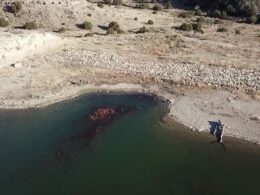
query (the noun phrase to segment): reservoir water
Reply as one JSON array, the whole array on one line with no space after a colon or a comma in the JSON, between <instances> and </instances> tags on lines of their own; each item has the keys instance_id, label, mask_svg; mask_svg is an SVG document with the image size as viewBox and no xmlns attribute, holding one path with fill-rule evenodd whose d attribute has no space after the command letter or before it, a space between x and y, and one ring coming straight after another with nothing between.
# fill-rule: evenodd
<instances>
[{"instance_id":1,"label":"reservoir water","mask_svg":"<svg viewBox=\"0 0 260 195\"><path fill-rule=\"evenodd\" d=\"M162 125L161 118L165 109L165 104L152 96L136 94L94 94L81 97L68 101L52 105L46 108L34 110L6 111L0 112L0 195L88 195L99 195L103 194L114 195L146 195L198 195L209 194L260 195L260 150L258 146L227 138L224 145L213 143L214 138L206 134L194 133L186 130L178 124ZM89 124L89 114L97 108L114 107L119 105L128 105L135 109L117 118L91 135L91 139L83 135L90 135L88 132L94 127Z\"/></svg>"}]
</instances>

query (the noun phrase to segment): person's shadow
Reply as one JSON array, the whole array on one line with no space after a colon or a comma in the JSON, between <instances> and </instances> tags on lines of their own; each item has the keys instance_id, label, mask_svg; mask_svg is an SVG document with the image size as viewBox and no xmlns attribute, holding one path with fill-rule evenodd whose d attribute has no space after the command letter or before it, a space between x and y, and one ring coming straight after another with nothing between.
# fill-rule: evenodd
<instances>
[{"instance_id":1,"label":"person's shadow","mask_svg":"<svg viewBox=\"0 0 260 195\"><path fill-rule=\"evenodd\" d=\"M227 151L227 150L224 144L219 142L219 136L221 135L220 128L219 130L220 123L217 121L208 121L210 127L209 128L209 133L217 138L217 140L209 142L212 144L215 143L220 143L220 144L225 152Z\"/></svg>"}]
</instances>

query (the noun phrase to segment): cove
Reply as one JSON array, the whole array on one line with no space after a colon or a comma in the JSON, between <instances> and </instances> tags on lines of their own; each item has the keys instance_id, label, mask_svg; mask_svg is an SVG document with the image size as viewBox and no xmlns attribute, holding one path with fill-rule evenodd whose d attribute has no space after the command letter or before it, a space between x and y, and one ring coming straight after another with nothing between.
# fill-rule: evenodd
<instances>
[{"instance_id":1,"label":"cove","mask_svg":"<svg viewBox=\"0 0 260 195\"><path fill-rule=\"evenodd\" d=\"M171 194L185 195L220 194L246 194L255 195L260 194L259 182L260 178L260 156L259 147L232 139L226 139L225 148L218 144L210 144L215 139L205 134L199 134L188 131L178 124L162 125L161 119L165 113L166 103L151 95L139 94L91 94L40 109L5 111L0 111L0 194L7 195L28 195L32 194L65 195L74 195L89 194L94 195L109 194L113 195L142 194L166 195ZM109 113L116 113L104 123L91 125L91 123L101 111L95 112L100 108L112 108L116 110ZM121 108L128 108L122 112Z\"/></svg>"}]
</instances>

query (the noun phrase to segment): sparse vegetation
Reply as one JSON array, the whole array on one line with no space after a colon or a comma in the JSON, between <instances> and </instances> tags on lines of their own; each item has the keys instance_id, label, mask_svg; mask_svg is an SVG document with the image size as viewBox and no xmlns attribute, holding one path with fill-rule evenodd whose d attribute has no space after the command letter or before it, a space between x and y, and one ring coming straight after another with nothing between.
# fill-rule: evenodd
<instances>
[{"instance_id":1,"label":"sparse vegetation","mask_svg":"<svg viewBox=\"0 0 260 195\"><path fill-rule=\"evenodd\" d=\"M154 4L153 10L156 11L162 11L163 9L163 7L161 5L157 4L155 6Z\"/></svg>"},{"instance_id":2,"label":"sparse vegetation","mask_svg":"<svg viewBox=\"0 0 260 195\"><path fill-rule=\"evenodd\" d=\"M22 2L20 1L17 1L13 2L9 8L8 8L10 12L14 13L18 13L22 8Z\"/></svg>"},{"instance_id":3,"label":"sparse vegetation","mask_svg":"<svg viewBox=\"0 0 260 195\"><path fill-rule=\"evenodd\" d=\"M111 4L116 5L122 5L123 1L122 3L122 0L113 0L113 3Z\"/></svg>"},{"instance_id":4,"label":"sparse vegetation","mask_svg":"<svg viewBox=\"0 0 260 195\"><path fill-rule=\"evenodd\" d=\"M86 32L85 37L93 37L94 33L87 33Z\"/></svg>"},{"instance_id":5,"label":"sparse vegetation","mask_svg":"<svg viewBox=\"0 0 260 195\"><path fill-rule=\"evenodd\" d=\"M173 8L172 3L172 1L170 0L166 0L164 3L164 7L165 9L169 9Z\"/></svg>"},{"instance_id":6,"label":"sparse vegetation","mask_svg":"<svg viewBox=\"0 0 260 195\"><path fill-rule=\"evenodd\" d=\"M199 16L203 16L203 11L200 10L200 9L196 9L198 10L195 10L195 15Z\"/></svg>"},{"instance_id":7,"label":"sparse vegetation","mask_svg":"<svg viewBox=\"0 0 260 195\"><path fill-rule=\"evenodd\" d=\"M248 18L247 22L248 21L250 17L255 16L256 16L258 11L259 11L260 5L260 4L259 0L214 0L216 1L210 0L188 0L184 1L184 4L191 6L189 7L194 7L194 6L198 7L203 11L204 11L210 16L220 18L226 18L229 16L244 18ZM255 17L254 17L251 23L255 23Z\"/></svg>"},{"instance_id":8,"label":"sparse vegetation","mask_svg":"<svg viewBox=\"0 0 260 195\"><path fill-rule=\"evenodd\" d=\"M141 27L136 33L144 33L149 32L149 28L148 30L145 26Z\"/></svg>"},{"instance_id":9,"label":"sparse vegetation","mask_svg":"<svg viewBox=\"0 0 260 195\"><path fill-rule=\"evenodd\" d=\"M178 14L178 17L183 18L188 18L194 15L193 14L192 12L180 12L182 13Z\"/></svg>"},{"instance_id":10,"label":"sparse vegetation","mask_svg":"<svg viewBox=\"0 0 260 195\"><path fill-rule=\"evenodd\" d=\"M104 2L103 0L104 4L112 5L110 4L112 4L112 0L104 0Z\"/></svg>"},{"instance_id":11,"label":"sparse vegetation","mask_svg":"<svg viewBox=\"0 0 260 195\"><path fill-rule=\"evenodd\" d=\"M34 30L38 28L37 24L34 22L26 22L24 26L22 27L25 29L30 30Z\"/></svg>"},{"instance_id":12,"label":"sparse vegetation","mask_svg":"<svg viewBox=\"0 0 260 195\"><path fill-rule=\"evenodd\" d=\"M138 17L135 17L134 20L137 21L138 19Z\"/></svg>"},{"instance_id":13,"label":"sparse vegetation","mask_svg":"<svg viewBox=\"0 0 260 195\"><path fill-rule=\"evenodd\" d=\"M108 26L107 30L107 34L116 34L116 33L120 34L124 32L125 31L121 30L119 24L116 22L111 22Z\"/></svg>"},{"instance_id":14,"label":"sparse vegetation","mask_svg":"<svg viewBox=\"0 0 260 195\"><path fill-rule=\"evenodd\" d=\"M9 20L6 18L2 18L4 17L0 18L0 27L5 27L9 26Z\"/></svg>"},{"instance_id":15,"label":"sparse vegetation","mask_svg":"<svg viewBox=\"0 0 260 195\"><path fill-rule=\"evenodd\" d=\"M205 21L206 20L202 17L198 17L200 18L197 18L196 22L204 23Z\"/></svg>"},{"instance_id":16,"label":"sparse vegetation","mask_svg":"<svg viewBox=\"0 0 260 195\"><path fill-rule=\"evenodd\" d=\"M145 3L140 3L142 4L138 4L137 3L136 8L141 9L150 9L150 6L149 5Z\"/></svg>"},{"instance_id":17,"label":"sparse vegetation","mask_svg":"<svg viewBox=\"0 0 260 195\"><path fill-rule=\"evenodd\" d=\"M91 22L87 21L86 21L81 24L77 26L80 28L86 30L92 30L93 25L92 24Z\"/></svg>"},{"instance_id":18,"label":"sparse vegetation","mask_svg":"<svg viewBox=\"0 0 260 195\"><path fill-rule=\"evenodd\" d=\"M66 32L66 28L62 27L60 28L59 28L57 32L60 33L65 33Z\"/></svg>"},{"instance_id":19,"label":"sparse vegetation","mask_svg":"<svg viewBox=\"0 0 260 195\"><path fill-rule=\"evenodd\" d=\"M180 27L177 29L184 31L192 31L193 29L193 25L189 23L182 23Z\"/></svg>"},{"instance_id":20,"label":"sparse vegetation","mask_svg":"<svg viewBox=\"0 0 260 195\"><path fill-rule=\"evenodd\" d=\"M152 25L155 23L151 20L148 20L147 24Z\"/></svg>"},{"instance_id":21,"label":"sparse vegetation","mask_svg":"<svg viewBox=\"0 0 260 195\"><path fill-rule=\"evenodd\" d=\"M104 7L103 3L100 3L100 2L96 5L100 8L103 8Z\"/></svg>"},{"instance_id":22,"label":"sparse vegetation","mask_svg":"<svg viewBox=\"0 0 260 195\"><path fill-rule=\"evenodd\" d=\"M223 27L221 27L217 29L217 32L228 32L227 28Z\"/></svg>"},{"instance_id":23,"label":"sparse vegetation","mask_svg":"<svg viewBox=\"0 0 260 195\"><path fill-rule=\"evenodd\" d=\"M258 19L256 15L254 15L250 16L248 19L247 17L247 22L251 24L253 24L257 23Z\"/></svg>"},{"instance_id":24,"label":"sparse vegetation","mask_svg":"<svg viewBox=\"0 0 260 195\"><path fill-rule=\"evenodd\" d=\"M241 31L239 29L235 29L235 34L239 35L240 33L241 35Z\"/></svg>"},{"instance_id":25,"label":"sparse vegetation","mask_svg":"<svg viewBox=\"0 0 260 195\"><path fill-rule=\"evenodd\" d=\"M202 23L200 22L196 22L198 23L194 23L192 24L193 30L197 32L204 33L204 31L202 29Z\"/></svg>"}]
</instances>

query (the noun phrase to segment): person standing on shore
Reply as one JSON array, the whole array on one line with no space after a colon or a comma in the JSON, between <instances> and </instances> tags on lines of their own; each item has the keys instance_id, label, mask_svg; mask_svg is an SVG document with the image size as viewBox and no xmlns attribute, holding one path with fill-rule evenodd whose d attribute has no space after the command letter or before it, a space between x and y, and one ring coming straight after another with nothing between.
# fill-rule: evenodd
<instances>
[{"instance_id":1,"label":"person standing on shore","mask_svg":"<svg viewBox=\"0 0 260 195\"><path fill-rule=\"evenodd\" d=\"M216 137L218 142L221 143L223 142L223 138L224 130L223 125L220 120L218 120L218 124L215 128L214 134Z\"/></svg>"}]
</instances>

